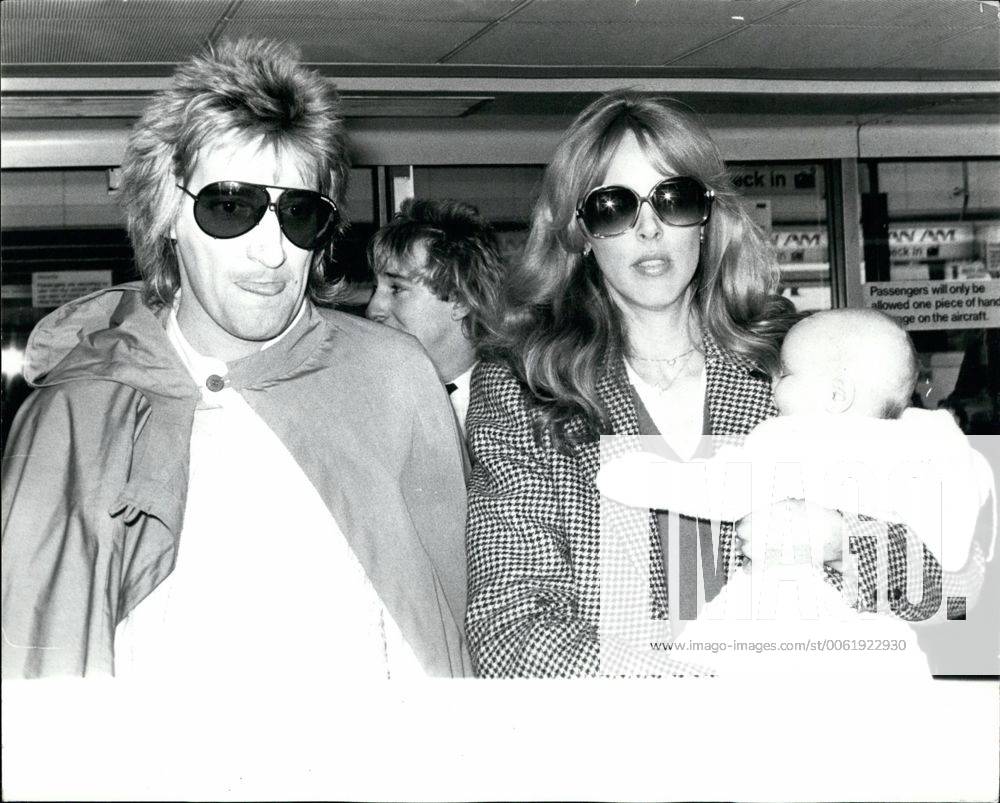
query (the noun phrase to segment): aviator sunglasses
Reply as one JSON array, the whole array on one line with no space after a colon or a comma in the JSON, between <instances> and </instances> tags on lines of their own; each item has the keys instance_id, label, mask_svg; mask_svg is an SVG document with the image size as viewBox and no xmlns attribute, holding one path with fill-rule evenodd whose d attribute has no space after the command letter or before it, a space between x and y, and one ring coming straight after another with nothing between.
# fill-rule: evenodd
<instances>
[{"instance_id":1,"label":"aviator sunglasses","mask_svg":"<svg viewBox=\"0 0 1000 803\"><path fill-rule=\"evenodd\" d=\"M703 224L709 219L714 193L695 178L684 176L666 178L656 184L646 197L641 197L630 188L617 185L600 186L590 191L577 208L576 215L589 235L596 238L608 238L621 235L635 226L643 203L647 201L659 220L670 226L685 227Z\"/></svg>"},{"instance_id":2,"label":"aviator sunglasses","mask_svg":"<svg viewBox=\"0 0 1000 803\"><path fill-rule=\"evenodd\" d=\"M194 200L194 217L201 230L213 238L230 239L246 234L260 223L269 208L277 215L281 230L290 242L303 250L312 250L322 247L334 233L340 214L333 200L315 191L236 181L221 181L206 185L196 194L178 183L178 187ZM276 201L270 199L268 188L281 190Z\"/></svg>"}]
</instances>

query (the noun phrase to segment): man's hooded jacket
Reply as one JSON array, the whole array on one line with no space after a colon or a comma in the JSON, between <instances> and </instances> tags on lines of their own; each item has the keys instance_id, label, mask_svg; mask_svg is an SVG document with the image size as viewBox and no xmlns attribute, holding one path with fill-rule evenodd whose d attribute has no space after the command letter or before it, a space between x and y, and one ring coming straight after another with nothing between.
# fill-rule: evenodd
<instances>
[{"instance_id":1,"label":"man's hooded jacket","mask_svg":"<svg viewBox=\"0 0 1000 803\"><path fill-rule=\"evenodd\" d=\"M18 412L2 463L3 676L84 675L113 672L115 626L173 570L182 539L192 421L201 394L167 338L162 318L143 304L138 283L94 293L56 310L35 328L26 350L25 377L38 388ZM273 347L229 364L227 381L286 445L328 507L383 602L429 675L466 675L468 664L462 629L466 590L464 535L466 504L460 444L450 407L430 361L413 338L340 312L316 308L307 301L305 313Z\"/></svg>"}]
</instances>

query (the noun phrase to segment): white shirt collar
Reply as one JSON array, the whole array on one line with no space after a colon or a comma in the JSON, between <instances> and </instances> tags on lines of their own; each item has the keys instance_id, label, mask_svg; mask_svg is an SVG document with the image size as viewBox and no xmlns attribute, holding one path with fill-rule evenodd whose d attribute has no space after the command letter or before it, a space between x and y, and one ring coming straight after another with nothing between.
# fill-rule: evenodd
<instances>
[{"instance_id":1,"label":"white shirt collar","mask_svg":"<svg viewBox=\"0 0 1000 803\"><path fill-rule=\"evenodd\" d=\"M180 328L177 316L181 292L178 288L166 324L166 333L168 338L180 357L182 362L195 382L205 395L206 384L212 375L223 378L228 374L228 366L224 360L201 354L193 347ZM272 346L285 336L298 322L305 313L306 302L303 301L297 314L285 329L276 337L264 342L261 347L262 351Z\"/></svg>"},{"instance_id":2,"label":"white shirt collar","mask_svg":"<svg viewBox=\"0 0 1000 803\"><path fill-rule=\"evenodd\" d=\"M471 377L476 364L474 363L467 370L451 381L457 388L450 393L449 399L455 412L461 433L464 439L466 433L465 426L465 420L470 402L471 384Z\"/></svg>"},{"instance_id":3,"label":"white shirt collar","mask_svg":"<svg viewBox=\"0 0 1000 803\"><path fill-rule=\"evenodd\" d=\"M455 384L459 390L462 390L467 393L471 382L471 377L474 369L477 362L473 362L468 369L458 376L450 381L451 384Z\"/></svg>"}]
</instances>

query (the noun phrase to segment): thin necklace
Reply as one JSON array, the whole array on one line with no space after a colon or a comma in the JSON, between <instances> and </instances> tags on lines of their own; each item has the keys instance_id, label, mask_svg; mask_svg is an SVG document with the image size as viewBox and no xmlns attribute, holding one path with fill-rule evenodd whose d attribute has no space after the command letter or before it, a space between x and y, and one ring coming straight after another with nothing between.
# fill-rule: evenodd
<instances>
[{"instance_id":1,"label":"thin necklace","mask_svg":"<svg viewBox=\"0 0 1000 803\"><path fill-rule=\"evenodd\" d=\"M691 354L695 352L697 348L692 348L682 354L677 355L671 362L675 362L683 357L683 360L672 377L664 384L658 382L646 380L640 376L651 388L661 394L665 394L683 373L687 365L691 358ZM667 362L663 360L652 360L652 362L660 363ZM663 373L662 368L658 367L658 373Z\"/></svg>"},{"instance_id":2,"label":"thin necklace","mask_svg":"<svg viewBox=\"0 0 1000 803\"><path fill-rule=\"evenodd\" d=\"M677 363L678 360L689 355L696 349L693 345L689 349L670 358L650 358L637 355L631 355L633 360L663 364L668 366L672 366Z\"/></svg>"},{"instance_id":3,"label":"thin necklace","mask_svg":"<svg viewBox=\"0 0 1000 803\"><path fill-rule=\"evenodd\" d=\"M658 383L654 385L657 391L662 395L667 393L683 372L690 359L691 354L695 349L691 348L683 355L679 355L674 361L684 356L683 360L671 379L664 385Z\"/></svg>"}]
</instances>

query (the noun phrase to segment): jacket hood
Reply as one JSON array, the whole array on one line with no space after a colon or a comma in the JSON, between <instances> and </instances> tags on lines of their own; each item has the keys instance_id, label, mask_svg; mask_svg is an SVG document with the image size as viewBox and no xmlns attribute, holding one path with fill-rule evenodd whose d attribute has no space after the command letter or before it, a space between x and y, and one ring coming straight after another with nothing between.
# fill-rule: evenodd
<instances>
[{"instance_id":1,"label":"jacket hood","mask_svg":"<svg viewBox=\"0 0 1000 803\"><path fill-rule=\"evenodd\" d=\"M31 332L25 352L24 377L33 387L44 387L82 379L115 381L146 393L176 398L190 398L197 389L168 340L161 321L142 301L142 282L133 282L98 291L65 304L42 319Z\"/></svg>"}]
</instances>

